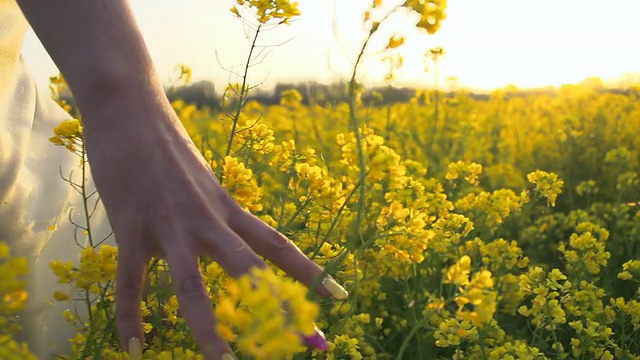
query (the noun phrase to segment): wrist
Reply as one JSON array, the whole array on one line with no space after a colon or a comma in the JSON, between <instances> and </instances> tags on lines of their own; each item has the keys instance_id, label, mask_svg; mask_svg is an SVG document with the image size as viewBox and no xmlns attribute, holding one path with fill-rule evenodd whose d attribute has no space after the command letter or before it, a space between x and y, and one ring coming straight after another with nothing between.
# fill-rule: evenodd
<instances>
[{"instance_id":1,"label":"wrist","mask_svg":"<svg viewBox=\"0 0 640 360\"><path fill-rule=\"evenodd\" d=\"M107 89L99 89L85 95L83 100L77 102L82 117L85 139L91 140L98 137L139 138L139 140L148 135L159 137L175 132L177 126L181 126L174 111L164 93L161 89L157 89L151 85L131 86L125 84Z\"/></svg>"}]
</instances>

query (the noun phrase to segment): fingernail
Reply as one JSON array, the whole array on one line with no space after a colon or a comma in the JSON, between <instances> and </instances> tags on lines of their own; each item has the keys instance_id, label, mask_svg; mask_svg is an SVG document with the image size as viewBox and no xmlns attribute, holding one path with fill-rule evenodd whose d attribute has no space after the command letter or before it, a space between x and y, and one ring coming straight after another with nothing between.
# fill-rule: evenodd
<instances>
[{"instance_id":1,"label":"fingernail","mask_svg":"<svg viewBox=\"0 0 640 360\"><path fill-rule=\"evenodd\" d=\"M142 359L142 348L140 340L137 338L133 337L129 340L128 347L129 359L132 360L138 360Z\"/></svg>"},{"instance_id":2,"label":"fingernail","mask_svg":"<svg viewBox=\"0 0 640 360\"><path fill-rule=\"evenodd\" d=\"M345 288L338 284L331 276L327 275L322 282L322 284L329 292L335 298L340 300L344 300L348 298L348 293Z\"/></svg>"},{"instance_id":3,"label":"fingernail","mask_svg":"<svg viewBox=\"0 0 640 360\"><path fill-rule=\"evenodd\" d=\"M215 349L212 345L205 345L201 350L204 359L212 360L218 358L218 355Z\"/></svg>"},{"instance_id":4,"label":"fingernail","mask_svg":"<svg viewBox=\"0 0 640 360\"><path fill-rule=\"evenodd\" d=\"M305 343L323 352L327 350L329 345L328 344L324 335L324 334L319 328L315 327L315 332L313 335L309 336L303 336Z\"/></svg>"},{"instance_id":5,"label":"fingernail","mask_svg":"<svg viewBox=\"0 0 640 360\"><path fill-rule=\"evenodd\" d=\"M234 356L228 353L226 353L222 355L221 360L235 360Z\"/></svg>"}]
</instances>

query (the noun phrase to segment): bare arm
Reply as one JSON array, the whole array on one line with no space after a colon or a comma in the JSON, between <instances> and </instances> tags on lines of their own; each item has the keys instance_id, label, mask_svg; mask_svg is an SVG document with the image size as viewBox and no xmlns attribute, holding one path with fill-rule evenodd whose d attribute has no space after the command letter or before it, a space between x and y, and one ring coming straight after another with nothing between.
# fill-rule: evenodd
<instances>
[{"instance_id":1,"label":"bare arm","mask_svg":"<svg viewBox=\"0 0 640 360\"><path fill-rule=\"evenodd\" d=\"M108 124L95 124L92 117L94 113L104 111L106 106L131 107L135 106L156 105L165 100L163 89L155 71L145 44L126 0L94 0L88 1L66 0L18 0L19 5L42 43L66 79L73 93L79 108L85 119L86 130L102 129L107 130L107 125L119 127L118 119L111 119Z\"/></svg>"}]
</instances>

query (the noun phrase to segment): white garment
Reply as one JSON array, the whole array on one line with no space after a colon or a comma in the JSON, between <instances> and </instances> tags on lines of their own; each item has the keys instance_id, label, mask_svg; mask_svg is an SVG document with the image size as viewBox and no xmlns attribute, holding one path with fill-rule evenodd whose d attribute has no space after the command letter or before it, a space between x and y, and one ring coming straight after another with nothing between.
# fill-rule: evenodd
<instances>
[{"instance_id":1,"label":"white garment","mask_svg":"<svg viewBox=\"0 0 640 360\"><path fill-rule=\"evenodd\" d=\"M75 228L68 220L70 210L77 222L84 225L81 198L70 186L61 179L60 172L67 177L72 170L76 181L80 180L79 159L63 147L57 147L48 141L54 127L69 116L45 93L38 92L34 83L30 78L19 55L27 23L14 0L0 0L0 242L8 243L13 254L27 257L30 270L27 284L29 296L27 309L21 317L24 330L22 338L28 342L31 350L41 359L52 358L48 354L64 352L68 347L67 339L73 332L61 315L69 303L58 303L51 298L54 290L65 290L64 285L59 285L48 266L49 262L57 259L77 261L79 250L74 241ZM111 233L104 212L100 206L93 219L92 226L96 229L95 236L100 239ZM82 242L85 238L80 230L78 237ZM49 226L55 226L55 230L49 231Z\"/></svg>"}]
</instances>

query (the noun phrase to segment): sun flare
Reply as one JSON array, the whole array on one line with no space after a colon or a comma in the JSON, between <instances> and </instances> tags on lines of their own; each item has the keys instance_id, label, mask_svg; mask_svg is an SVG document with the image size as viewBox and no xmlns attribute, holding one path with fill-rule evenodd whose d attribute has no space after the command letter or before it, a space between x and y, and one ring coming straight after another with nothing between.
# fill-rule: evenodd
<instances>
[{"instance_id":1,"label":"sun flare","mask_svg":"<svg viewBox=\"0 0 640 360\"><path fill-rule=\"evenodd\" d=\"M640 54L634 40L640 38L640 23L635 20L640 4L632 1L558 0L457 0L448 2L447 17L438 33L433 36L418 35L416 31L407 31L412 25L410 19L400 16L389 22L376 41L380 50L392 33L405 33L405 43L399 51L404 55L404 65L393 83L397 85L433 86L436 79L435 64L424 59L425 52L436 46L443 46L444 52L437 65L439 86L453 86L477 89L491 89L513 84L519 87L540 87L579 82L588 77L600 77L604 80L619 79L622 75L640 72ZM177 6L174 2L158 3L151 0L140 0L131 3L160 75L168 74L178 63L188 64L193 70L194 80L210 79L221 86L229 80L229 72L221 67L236 69L246 56L247 48L242 25L229 11L230 1L213 2L198 0ZM256 83L266 79L265 85L272 86L278 82L313 80L326 83L347 78L358 46L366 34L361 25L365 9L370 5L370 0L332 1L299 0L300 18L264 37L266 44L278 44L254 71ZM29 34L23 48L24 56L38 82L44 86L56 69L33 34ZM379 56L370 56L362 68L363 82L380 83L389 67L380 62ZM165 30L170 23L171 31Z\"/></svg>"}]
</instances>

